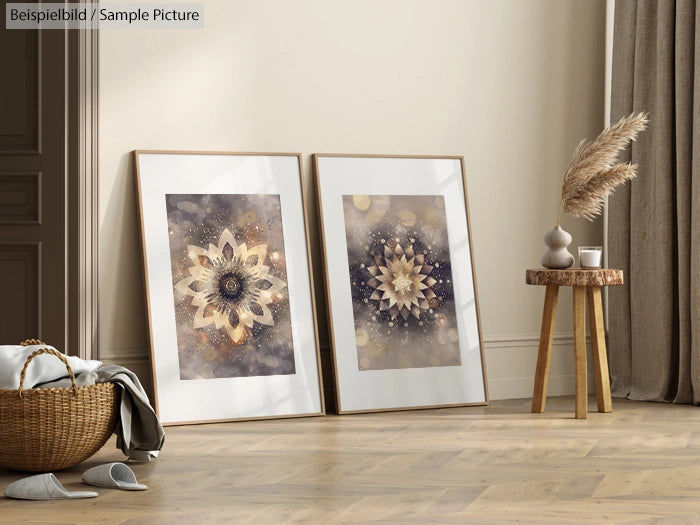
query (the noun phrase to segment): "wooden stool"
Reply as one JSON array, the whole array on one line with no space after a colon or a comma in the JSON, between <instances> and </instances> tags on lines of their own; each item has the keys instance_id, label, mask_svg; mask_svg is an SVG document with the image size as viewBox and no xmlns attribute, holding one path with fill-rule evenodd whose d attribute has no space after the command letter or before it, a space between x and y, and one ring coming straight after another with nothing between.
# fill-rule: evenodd
<instances>
[{"instance_id":1,"label":"wooden stool","mask_svg":"<svg viewBox=\"0 0 700 525\"><path fill-rule=\"evenodd\" d=\"M550 363L552 340L556 314L559 286L573 286L574 341L575 361L575 415L576 419L587 418L587 370L585 328L585 296L588 295L588 311L596 387L598 411L607 413L612 411L602 307L601 286L623 285L623 270L605 269L569 269L561 270L539 269L526 270L526 283L530 285L546 285L546 289L533 396L531 412L536 413L544 412Z\"/></svg>"}]
</instances>

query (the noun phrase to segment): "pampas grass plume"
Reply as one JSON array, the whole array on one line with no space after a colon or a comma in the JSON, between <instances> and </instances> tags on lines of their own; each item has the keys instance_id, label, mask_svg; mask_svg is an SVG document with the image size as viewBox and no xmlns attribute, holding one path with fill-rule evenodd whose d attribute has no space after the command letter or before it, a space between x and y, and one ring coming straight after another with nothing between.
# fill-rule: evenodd
<instances>
[{"instance_id":1,"label":"pampas grass plume","mask_svg":"<svg viewBox=\"0 0 700 525\"><path fill-rule=\"evenodd\" d=\"M619 152L626 147L629 142L636 139L637 134L645 129L648 122L648 113L638 113L624 117L613 125L607 128L593 141L589 143L585 139L579 143L564 176L557 225L560 227L563 213L592 220L602 212L606 196L613 192L616 186L636 177L637 164L625 163L615 163Z\"/></svg>"}]
</instances>

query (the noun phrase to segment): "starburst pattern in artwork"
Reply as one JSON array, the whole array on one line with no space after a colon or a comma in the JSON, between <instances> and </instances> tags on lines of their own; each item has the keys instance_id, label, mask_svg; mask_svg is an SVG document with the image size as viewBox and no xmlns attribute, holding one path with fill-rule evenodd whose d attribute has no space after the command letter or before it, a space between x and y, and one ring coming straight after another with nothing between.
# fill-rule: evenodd
<instances>
[{"instance_id":1,"label":"starburst pattern in artwork","mask_svg":"<svg viewBox=\"0 0 700 525\"><path fill-rule=\"evenodd\" d=\"M415 254L412 245L404 249L398 242L393 250L388 246L384 246L384 254L375 256L375 264L366 268L372 277L366 282L373 289L370 299L378 302L380 311L389 313L393 321L399 315L406 321L411 314L416 320L420 318L421 312L430 308L429 300L437 297L431 287L438 281L429 276L434 267L425 263L424 254Z\"/></svg>"},{"instance_id":2,"label":"starburst pattern in artwork","mask_svg":"<svg viewBox=\"0 0 700 525\"><path fill-rule=\"evenodd\" d=\"M282 297L281 291L287 286L285 282L271 274L269 266L264 264L267 256L267 247L264 243L248 249L245 243L238 245L230 231L226 228L219 238L218 245L209 244L208 249L192 245L187 245L188 255L194 265L188 268L190 276L183 278L174 285L175 290L192 298L190 303L197 308L193 321L194 328L202 328L213 323L217 330L224 330L229 336L234 344L242 344L251 336L254 323L270 326L274 326L274 317L269 305Z\"/></svg>"}]
</instances>

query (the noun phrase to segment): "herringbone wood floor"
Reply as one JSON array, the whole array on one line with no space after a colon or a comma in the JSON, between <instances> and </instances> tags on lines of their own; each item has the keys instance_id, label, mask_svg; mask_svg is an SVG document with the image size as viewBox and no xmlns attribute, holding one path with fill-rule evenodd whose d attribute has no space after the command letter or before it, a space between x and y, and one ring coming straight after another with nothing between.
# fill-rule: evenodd
<instances>
[{"instance_id":1,"label":"herringbone wood floor","mask_svg":"<svg viewBox=\"0 0 700 525\"><path fill-rule=\"evenodd\" d=\"M549 398L545 414L530 414L530 400L495 401L488 407L480 407L170 427L161 457L153 463L131 465L139 480L151 486L147 491L134 493L99 488L100 497L90 500L35 502L0 498L0 523L83 524L197 524L201 523L264 524L305 523L462 524L551 523L700 524L700 408L613 400L613 414L599 414L591 397L589 420L573 419L573 398ZM82 465L56 474L69 490L85 490L79 475L93 464L124 459L111 440L97 455ZM0 489L25 474L0 470Z\"/></svg>"}]
</instances>

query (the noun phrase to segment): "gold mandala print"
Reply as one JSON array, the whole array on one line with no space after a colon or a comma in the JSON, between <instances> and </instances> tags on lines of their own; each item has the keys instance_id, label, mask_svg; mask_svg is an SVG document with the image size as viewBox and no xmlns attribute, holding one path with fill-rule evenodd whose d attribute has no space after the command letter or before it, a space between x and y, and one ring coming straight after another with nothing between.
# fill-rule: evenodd
<instances>
[{"instance_id":1,"label":"gold mandala print","mask_svg":"<svg viewBox=\"0 0 700 525\"><path fill-rule=\"evenodd\" d=\"M343 195L343 203L358 364L358 370L369 370L459 366L461 361L444 203L443 196L361 195Z\"/></svg>"},{"instance_id":2,"label":"gold mandala print","mask_svg":"<svg viewBox=\"0 0 700 525\"><path fill-rule=\"evenodd\" d=\"M286 278L286 270L279 195L166 195L180 370L181 379L194 379L289 374L295 371Z\"/></svg>"},{"instance_id":3,"label":"gold mandala print","mask_svg":"<svg viewBox=\"0 0 700 525\"><path fill-rule=\"evenodd\" d=\"M415 255L413 245L409 245L405 251L398 240L393 249L385 244L383 256L376 257L376 263L366 269L373 276L366 282L369 286L375 289L370 296L371 300L378 301L380 312L388 312L392 321L400 315L406 322L410 314L420 320L421 310L429 310L429 300L437 297L431 288L437 281L428 275L434 267L424 262L426 257L422 254Z\"/></svg>"},{"instance_id":4,"label":"gold mandala print","mask_svg":"<svg viewBox=\"0 0 700 525\"><path fill-rule=\"evenodd\" d=\"M194 265L188 268L191 275L175 283L175 289L185 295L192 296L191 304L197 307L193 323L193 328L202 328L213 323L216 328L225 330L234 344L240 344L252 336L252 329L255 322L269 326L274 326L274 320L269 306L273 299L282 297L281 292L286 285L283 281L269 273L269 267L263 264L266 258L267 246L263 244L248 249L245 243L237 245L234 236L226 228L221 235L217 246L211 244L208 249L188 244L188 254Z\"/></svg>"}]
</instances>

